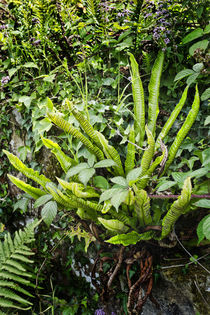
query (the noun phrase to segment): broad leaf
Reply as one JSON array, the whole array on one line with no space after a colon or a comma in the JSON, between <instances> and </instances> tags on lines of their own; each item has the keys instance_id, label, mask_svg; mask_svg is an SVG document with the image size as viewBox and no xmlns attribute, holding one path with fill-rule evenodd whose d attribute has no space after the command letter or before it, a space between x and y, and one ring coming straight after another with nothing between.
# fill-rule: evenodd
<instances>
[{"instance_id":1,"label":"broad leaf","mask_svg":"<svg viewBox=\"0 0 210 315\"><path fill-rule=\"evenodd\" d=\"M47 225L49 227L54 219L57 213L57 203L54 201L49 201L43 208L41 212L41 215L44 221Z\"/></svg>"},{"instance_id":2,"label":"broad leaf","mask_svg":"<svg viewBox=\"0 0 210 315\"><path fill-rule=\"evenodd\" d=\"M208 40L204 40L197 42L189 48L189 52L191 56L193 56L196 49L201 49L205 51L208 46L209 42Z\"/></svg>"},{"instance_id":3,"label":"broad leaf","mask_svg":"<svg viewBox=\"0 0 210 315\"><path fill-rule=\"evenodd\" d=\"M129 228L124 225L124 223L118 220L107 220L102 218L98 218L99 221L107 230L118 233L125 233L127 232Z\"/></svg>"},{"instance_id":4,"label":"broad leaf","mask_svg":"<svg viewBox=\"0 0 210 315\"><path fill-rule=\"evenodd\" d=\"M130 185L131 180L132 182L134 181L140 176L142 169L141 167L137 167L139 168L135 168L128 173L126 177L127 183Z\"/></svg>"},{"instance_id":5,"label":"broad leaf","mask_svg":"<svg viewBox=\"0 0 210 315\"><path fill-rule=\"evenodd\" d=\"M177 184L176 183L175 181L166 181L162 183L157 186L158 187L157 191L159 192L164 191Z\"/></svg>"},{"instance_id":6,"label":"broad leaf","mask_svg":"<svg viewBox=\"0 0 210 315\"><path fill-rule=\"evenodd\" d=\"M194 30L188 34L183 38L182 43L185 44L194 40L195 39L196 39L202 36L203 34L203 30L200 28L198 28Z\"/></svg>"},{"instance_id":7,"label":"broad leaf","mask_svg":"<svg viewBox=\"0 0 210 315\"><path fill-rule=\"evenodd\" d=\"M194 203L195 206L203 208L210 209L210 199L202 199Z\"/></svg>"},{"instance_id":8,"label":"broad leaf","mask_svg":"<svg viewBox=\"0 0 210 315\"><path fill-rule=\"evenodd\" d=\"M111 199L111 203L116 209L117 212L118 210L118 209L122 202L124 202L127 196L128 196L129 190L125 189L127 190L122 190L115 194Z\"/></svg>"},{"instance_id":9,"label":"broad leaf","mask_svg":"<svg viewBox=\"0 0 210 315\"><path fill-rule=\"evenodd\" d=\"M154 231L150 231L140 234L134 231L131 232L126 234L122 234L118 235L115 236L106 241L107 242L113 244L121 244L124 246L128 246L133 244L134 245L138 242L142 240L148 240L152 239L155 234Z\"/></svg>"},{"instance_id":10,"label":"broad leaf","mask_svg":"<svg viewBox=\"0 0 210 315\"><path fill-rule=\"evenodd\" d=\"M109 180L113 181L112 182L121 186L127 187L128 185L128 184L125 178L121 176L116 176L118 177L115 177Z\"/></svg>"},{"instance_id":11,"label":"broad leaf","mask_svg":"<svg viewBox=\"0 0 210 315\"><path fill-rule=\"evenodd\" d=\"M95 168L98 168L109 167L118 165L112 160L110 159L106 159L104 160L103 160L99 162L94 165Z\"/></svg>"},{"instance_id":12,"label":"broad leaf","mask_svg":"<svg viewBox=\"0 0 210 315\"><path fill-rule=\"evenodd\" d=\"M87 163L82 163L78 164L78 165L71 168L69 170L67 173L67 176L68 178L73 176L79 173L83 170L89 168L89 167Z\"/></svg>"},{"instance_id":13,"label":"broad leaf","mask_svg":"<svg viewBox=\"0 0 210 315\"><path fill-rule=\"evenodd\" d=\"M84 169L80 172L78 177L81 182L86 186L88 182L92 177L95 173L95 169L93 168L86 168L88 169Z\"/></svg>"},{"instance_id":14,"label":"broad leaf","mask_svg":"<svg viewBox=\"0 0 210 315\"><path fill-rule=\"evenodd\" d=\"M190 69L185 69L181 71L175 76L174 81L177 81L182 79L183 78L192 74L194 74L194 71Z\"/></svg>"},{"instance_id":15,"label":"broad leaf","mask_svg":"<svg viewBox=\"0 0 210 315\"><path fill-rule=\"evenodd\" d=\"M104 201L109 199L123 189L116 188L112 188L110 189L109 189L103 192L100 197L99 203L103 202Z\"/></svg>"},{"instance_id":16,"label":"broad leaf","mask_svg":"<svg viewBox=\"0 0 210 315\"><path fill-rule=\"evenodd\" d=\"M96 176L95 178L94 176L93 182L95 187L103 189L109 189L109 184L105 177L101 176Z\"/></svg>"},{"instance_id":17,"label":"broad leaf","mask_svg":"<svg viewBox=\"0 0 210 315\"><path fill-rule=\"evenodd\" d=\"M47 194L45 195L44 195L38 198L34 204L34 208L40 207L41 206L47 202L52 199L52 195L48 194Z\"/></svg>"}]
</instances>

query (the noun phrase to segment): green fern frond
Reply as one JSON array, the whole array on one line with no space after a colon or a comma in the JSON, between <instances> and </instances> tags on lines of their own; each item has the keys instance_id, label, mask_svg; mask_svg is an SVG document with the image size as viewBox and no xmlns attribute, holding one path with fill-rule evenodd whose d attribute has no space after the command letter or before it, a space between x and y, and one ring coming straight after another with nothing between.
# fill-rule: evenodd
<instances>
[{"instance_id":1,"label":"green fern frond","mask_svg":"<svg viewBox=\"0 0 210 315\"><path fill-rule=\"evenodd\" d=\"M104 158L104 156L101 150L97 147L92 144L90 140L83 135L79 130L74 127L68 122L62 118L59 114L52 113L48 113L48 116L52 122L67 133L71 134L74 137L78 139L93 153L94 153L99 160L103 160Z\"/></svg>"},{"instance_id":2,"label":"green fern frond","mask_svg":"<svg viewBox=\"0 0 210 315\"><path fill-rule=\"evenodd\" d=\"M19 179L18 178L8 174L8 178L19 188L27 193L35 199L37 199L42 196L46 194L44 191L38 188L35 188L28 184L27 184L23 181Z\"/></svg>"},{"instance_id":3,"label":"green fern frond","mask_svg":"<svg viewBox=\"0 0 210 315\"><path fill-rule=\"evenodd\" d=\"M134 104L134 123L135 135L139 137L139 146L142 147L144 139L145 131L145 111L144 92L143 85L140 77L138 64L135 59L133 55L134 54L129 53L131 65L132 88Z\"/></svg>"},{"instance_id":4,"label":"green fern frond","mask_svg":"<svg viewBox=\"0 0 210 315\"><path fill-rule=\"evenodd\" d=\"M51 149L51 151L56 157L65 173L67 173L67 172L71 166L71 165L75 165L75 161L67 156L62 150L58 144L49 139L42 137L41 138L43 143L47 148Z\"/></svg>"},{"instance_id":5,"label":"green fern frond","mask_svg":"<svg viewBox=\"0 0 210 315\"><path fill-rule=\"evenodd\" d=\"M58 181L61 186L66 190L67 190L71 191L74 195L80 198L92 198L99 197L99 194L95 192L95 190L90 186L86 186L86 188L83 184L79 183L71 182L70 183L63 180L59 178L57 178Z\"/></svg>"},{"instance_id":6,"label":"green fern frond","mask_svg":"<svg viewBox=\"0 0 210 315\"><path fill-rule=\"evenodd\" d=\"M27 226L23 231L20 230L15 233L14 239L13 241L9 233L5 235L4 241L0 243L0 311L4 312L3 311L8 308L12 308L26 310L32 303L25 298L28 297L32 297L32 294L26 290L25 286L33 287L34 286L32 282L25 278L32 278L33 275L29 272L27 272L27 267L28 263L34 263L25 256L28 256L34 254L26 244L28 244L34 241L34 231L35 227L40 223L37 220Z\"/></svg>"},{"instance_id":7,"label":"green fern frond","mask_svg":"<svg viewBox=\"0 0 210 315\"><path fill-rule=\"evenodd\" d=\"M125 172L127 176L128 172L135 168L135 154L136 150L135 145L135 133L133 125L130 131L129 137L129 141L127 147L127 153L125 163Z\"/></svg>"},{"instance_id":8,"label":"green fern frond","mask_svg":"<svg viewBox=\"0 0 210 315\"><path fill-rule=\"evenodd\" d=\"M102 146L103 147L103 151L107 159L112 159L117 165L118 166L113 166L114 171L116 175L124 176L124 171L122 165L122 163L120 157L118 153L114 147L108 144L108 142L103 135L103 134L97 131L95 131L99 138Z\"/></svg>"},{"instance_id":9,"label":"green fern frond","mask_svg":"<svg viewBox=\"0 0 210 315\"><path fill-rule=\"evenodd\" d=\"M150 212L150 199L148 196L146 191L142 189L140 191L134 184L135 199L134 210L139 220L139 222L140 226L144 226L152 223L152 218Z\"/></svg>"},{"instance_id":10,"label":"green fern frond","mask_svg":"<svg viewBox=\"0 0 210 315\"><path fill-rule=\"evenodd\" d=\"M149 231L140 234L134 231L131 232L126 234L121 234L114 236L108 240L105 241L112 244L121 244L124 246L128 246L132 244L134 245L139 242L143 240L149 240L151 239L155 236L155 232L153 231Z\"/></svg>"},{"instance_id":11,"label":"green fern frond","mask_svg":"<svg viewBox=\"0 0 210 315\"><path fill-rule=\"evenodd\" d=\"M38 171L35 171L31 168L29 168L24 164L20 161L20 159L11 153L5 150L2 151L7 155L7 156L10 162L13 166L27 177L31 179L39 184L45 189L46 184L52 181L49 180L51 179L46 178L44 175L40 175Z\"/></svg>"},{"instance_id":12,"label":"green fern frond","mask_svg":"<svg viewBox=\"0 0 210 315\"><path fill-rule=\"evenodd\" d=\"M153 173L157 167L158 166L160 165L164 157L165 152L163 152L163 154L155 159L155 160L151 165L145 174L142 179L139 180L136 184L136 185L138 188L139 189L143 189L147 186L148 182L150 179Z\"/></svg>"},{"instance_id":13,"label":"green fern frond","mask_svg":"<svg viewBox=\"0 0 210 315\"><path fill-rule=\"evenodd\" d=\"M148 53L144 51L142 51L143 59L142 57L143 68L144 68L146 73L149 74L151 69L151 58L149 54L150 53Z\"/></svg>"},{"instance_id":14,"label":"green fern frond","mask_svg":"<svg viewBox=\"0 0 210 315\"><path fill-rule=\"evenodd\" d=\"M170 148L168 156L168 160L166 163L163 174L161 175L164 175L166 171L169 167L173 161L180 146L186 136L191 128L197 116L199 110L200 104L200 100L199 95L198 88L196 85L196 91L192 107L184 123L178 133L173 143Z\"/></svg>"},{"instance_id":15,"label":"green fern frond","mask_svg":"<svg viewBox=\"0 0 210 315\"><path fill-rule=\"evenodd\" d=\"M96 145L102 150L103 148L99 139L93 127L85 117L80 112L75 109L71 102L67 99L66 102L70 110L81 126L82 128L89 137L91 141L95 142Z\"/></svg>"},{"instance_id":16,"label":"green fern frond","mask_svg":"<svg viewBox=\"0 0 210 315\"><path fill-rule=\"evenodd\" d=\"M153 66L150 80L148 88L149 92L148 111L148 127L152 133L153 137L155 137L156 121L159 113L159 109L158 100L159 96L160 80L162 72L164 58L164 54L162 50L161 51L160 50Z\"/></svg>"},{"instance_id":17,"label":"green fern frond","mask_svg":"<svg viewBox=\"0 0 210 315\"><path fill-rule=\"evenodd\" d=\"M184 105L186 100L189 86L187 86L184 91L179 102L174 109L169 118L163 127L156 141L156 145L155 147L156 151L158 149L160 145L160 141L164 139L173 125L176 119Z\"/></svg>"},{"instance_id":18,"label":"green fern frond","mask_svg":"<svg viewBox=\"0 0 210 315\"><path fill-rule=\"evenodd\" d=\"M162 228L161 239L165 238L171 231L174 226L175 223L181 215L188 211L188 207L190 202L192 189L190 177L189 177L185 180L184 185L181 194L178 198L171 206L169 210L165 216L162 221Z\"/></svg>"},{"instance_id":19,"label":"green fern frond","mask_svg":"<svg viewBox=\"0 0 210 315\"><path fill-rule=\"evenodd\" d=\"M148 142L148 149L144 151L144 153L142 157L141 164L141 176L144 176L149 168L153 157L154 156L155 142L153 136L151 132L146 125L146 131Z\"/></svg>"}]
</instances>

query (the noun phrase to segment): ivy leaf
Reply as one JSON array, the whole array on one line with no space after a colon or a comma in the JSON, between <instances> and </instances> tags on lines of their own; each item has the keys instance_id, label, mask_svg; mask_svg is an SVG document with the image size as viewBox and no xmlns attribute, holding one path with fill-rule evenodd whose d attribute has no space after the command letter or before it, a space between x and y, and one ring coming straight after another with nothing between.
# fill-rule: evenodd
<instances>
[{"instance_id":1,"label":"ivy leaf","mask_svg":"<svg viewBox=\"0 0 210 315\"><path fill-rule=\"evenodd\" d=\"M48 227L50 226L57 213L57 203L55 201L51 201L47 203L46 203L41 212L41 216Z\"/></svg>"},{"instance_id":2,"label":"ivy leaf","mask_svg":"<svg viewBox=\"0 0 210 315\"><path fill-rule=\"evenodd\" d=\"M52 199L52 195L48 194L44 195L37 199L35 203L34 204L34 208L36 208L41 206L47 202Z\"/></svg>"},{"instance_id":3,"label":"ivy leaf","mask_svg":"<svg viewBox=\"0 0 210 315\"><path fill-rule=\"evenodd\" d=\"M118 176L111 179L112 182L121 186L128 187L128 184L125 178L121 176Z\"/></svg>"},{"instance_id":4,"label":"ivy leaf","mask_svg":"<svg viewBox=\"0 0 210 315\"><path fill-rule=\"evenodd\" d=\"M105 177L101 176L96 176L95 178L94 176L93 182L95 187L103 189L109 189L109 184Z\"/></svg>"},{"instance_id":5,"label":"ivy leaf","mask_svg":"<svg viewBox=\"0 0 210 315\"><path fill-rule=\"evenodd\" d=\"M86 186L91 177L95 174L95 169L93 168L86 168L88 169L84 169L79 173L79 177L78 175L80 181Z\"/></svg>"},{"instance_id":6,"label":"ivy leaf","mask_svg":"<svg viewBox=\"0 0 210 315\"><path fill-rule=\"evenodd\" d=\"M103 160L95 164L94 167L96 168L109 167L118 165L112 160L110 159L107 159Z\"/></svg>"},{"instance_id":7,"label":"ivy leaf","mask_svg":"<svg viewBox=\"0 0 210 315\"><path fill-rule=\"evenodd\" d=\"M122 202L124 202L127 196L128 196L129 190L125 189L127 190L122 189L124 190L119 190L111 199L111 203L116 209L117 212L118 210L118 209Z\"/></svg>"}]
</instances>

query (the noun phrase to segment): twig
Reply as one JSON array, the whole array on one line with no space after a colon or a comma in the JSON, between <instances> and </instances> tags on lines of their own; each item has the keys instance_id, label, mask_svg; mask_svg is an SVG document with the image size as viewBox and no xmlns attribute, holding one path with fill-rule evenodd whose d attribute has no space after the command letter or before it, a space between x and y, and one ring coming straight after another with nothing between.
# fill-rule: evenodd
<instances>
[{"instance_id":1,"label":"twig","mask_svg":"<svg viewBox=\"0 0 210 315\"><path fill-rule=\"evenodd\" d=\"M193 258L193 262L197 262L198 264L199 265L208 273L210 274L210 271L203 266L198 260L199 259L195 259L191 254L183 245L179 239L175 231L175 227L173 231L173 232L177 241L179 244L189 256Z\"/></svg>"},{"instance_id":2,"label":"twig","mask_svg":"<svg viewBox=\"0 0 210 315\"><path fill-rule=\"evenodd\" d=\"M168 269L172 268L183 267L187 265L189 265L194 263L196 262L192 261L190 262L185 264L173 265L169 266L165 266L161 267L161 270ZM200 260L209 255L210 254L206 254L201 257L197 259L197 261Z\"/></svg>"},{"instance_id":3,"label":"twig","mask_svg":"<svg viewBox=\"0 0 210 315\"><path fill-rule=\"evenodd\" d=\"M148 150L148 148L143 148L134 143L127 139L126 138L126 142L127 142L133 145L137 148L144 151ZM111 130L115 130L116 134L122 138L124 138L124 136L120 133L119 129L116 130L111 127L109 123L107 123L108 126Z\"/></svg>"},{"instance_id":4,"label":"twig","mask_svg":"<svg viewBox=\"0 0 210 315\"><path fill-rule=\"evenodd\" d=\"M196 282L197 278L197 274L196 277L196 281L195 279L194 282L194 283L203 300L208 307L209 309L210 306L204 297L197 283L197 280Z\"/></svg>"},{"instance_id":5,"label":"twig","mask_svg":"<svg viewBox=\"0 0 210 315\"><path fill-rule=\"evenodd\" d=\"M120 249L119 254L119 259L117 264L111 276L110 276L107 286L109 290L113 281L114 279L114 278L119 270L121 266L123 258L123 253L125 249L125 248L123 245Z\"/></svg>"},{"instance_id":6,"label":"twig","mask_svg":"<svg viewBox=\"0 0 210 315\"><path fill-rule=\"evenodd\" d=\"M176 199L181 195L172 195L174 194L165 195L149 194L148 195L149 197L153 199ZM210 194L198 195L193 194L192 193L191 198L203 198L210 199Z\"/></svg>"}]
</instances>

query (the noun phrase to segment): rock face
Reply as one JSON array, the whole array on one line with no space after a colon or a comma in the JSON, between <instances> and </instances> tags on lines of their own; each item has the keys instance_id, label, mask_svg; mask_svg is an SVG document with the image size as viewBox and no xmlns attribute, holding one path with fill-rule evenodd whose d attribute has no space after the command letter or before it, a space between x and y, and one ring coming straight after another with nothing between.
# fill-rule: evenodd
<instances>
[{"instance_id":1,"label":"rock face","mask_svg":"<svg viewBox=\"0 0 210 315\"><path fill-rule=\"evenodd\" d=\"M153 289L153 295L159 304L161 308L158 310L152 302L148 299L145 305L144 304L142 315L194 315L195 312L192 301L191 301L184 290L184 293L178 281L176 285L172 281L168 281L163 276L158 282L158 283Z\"/></svg>"}]
</instances>

